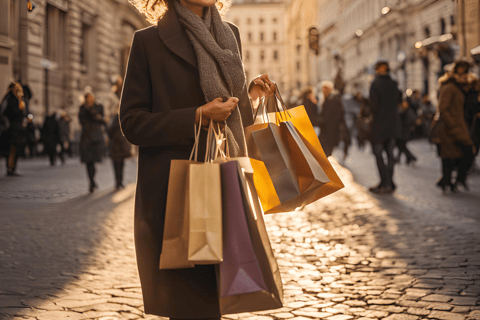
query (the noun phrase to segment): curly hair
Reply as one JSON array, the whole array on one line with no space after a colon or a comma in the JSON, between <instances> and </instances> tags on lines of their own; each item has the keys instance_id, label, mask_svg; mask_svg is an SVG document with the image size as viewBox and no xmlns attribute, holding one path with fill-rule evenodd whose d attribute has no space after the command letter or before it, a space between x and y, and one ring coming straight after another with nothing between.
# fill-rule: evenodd
<instances>
[{"instance_id":1,"label":"curly hair","mask_svg":"<svg viewBox=\"0 0 480 320\"><path fill-rule=\"evenodd\" d=\"M179 1L177 0L128 0L134 6L135 6L138 11L143 14L150 23L155 25L164 15L167 11L169 7L173 4L173 1ZM223 17L226 13L231 5L231 0L217 0L216 5L220 12Z\"/></svg>"}]
</instances>

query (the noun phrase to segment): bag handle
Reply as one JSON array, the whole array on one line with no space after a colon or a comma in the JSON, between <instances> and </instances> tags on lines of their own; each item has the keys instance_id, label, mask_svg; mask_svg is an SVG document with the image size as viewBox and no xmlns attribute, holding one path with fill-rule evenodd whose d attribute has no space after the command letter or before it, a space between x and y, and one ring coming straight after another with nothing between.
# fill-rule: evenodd
<instances>
[{"instance_id":1,"label":"bag handle","mask_svg":"<svg viewBox=\"0 0 480 320\"><path fill-rule=\"evenodd\" d=\"M274 93L275 100L275 104L276 122L277 123L284 121L288 121L288 117L292 118L290 113L289 113L285 103L279 91L277 83L273 82L275 85L276 89ZM266 97L262 97L260 100L259 106L256 111L254 118L254 123L259 116L259 112L263 118L265 123L269 122L268 114L266 108ZM278 101L281 101L279 106Z\"/></svg>"},{"instance_id":2,"label":"bag handle","mask_svg":"<svg viewBox=\"0 0 480 320\"><path fill-rule=\"evenodd\" d=\"M192 161L192 157L196 163L198 160L198 148L200 137L201 130L202 126L201 127L202 119L202 108L200 108L199 122L197 126L196 122L195 125L195 142L190 155L189 160L190 161ZM197 128L198 125L198 129Z\"/></svg>"}]
</instances>

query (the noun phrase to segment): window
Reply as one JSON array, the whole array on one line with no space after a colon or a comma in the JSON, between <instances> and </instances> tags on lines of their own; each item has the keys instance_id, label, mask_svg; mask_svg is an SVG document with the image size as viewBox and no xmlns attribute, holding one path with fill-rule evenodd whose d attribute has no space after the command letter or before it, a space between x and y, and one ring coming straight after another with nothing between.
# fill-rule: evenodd
<instances>
[{"instance_id":1,"label":"window","mask_svg":"<svg viewBox=\"0 0 480 320\"><path fill-rule=\"evenodd\" d=\"M260 41L263 42L264 40L264 34L262 31L260 34Z\"/></svg>"},{"instance_id":2,"label":"window","mask_svg":"<svg viewBox=\"0 0 480 320\"><path fill-rule=\"evenodd\" d=\"M259 19L259 24L263 24L264 23L264 19L265 18L261 17Z\"/></svg>"},{"instance_id":3,"label":"window","mask_svg":"<svg viewBox=\"0 0 480 320\"><path fill-rule=\"evenodd\" d=\"M298 54L302 53L301 52L301 48L302 49L300 44L298 45L297 45L296 49Z\"/></svg>"},{"instance_id":4,"label":"window","mask_svg":"<svg viewBox=\"0 0 480 320\"><path fill-rule=\"evenodd\" d=\"M264 50L261 50L260 53L260 61L263 62L265 58L265 54Z\"/></svg>"},{"instance_id":5,"label":"window","mask_svg":"<svg viewBox=\"0 0 480 320\"><path fill-rule=\"evenodd\" d=\"M275 16L272 20L273 23L276 24L278 20Z\"/></svg>"},{"instance_id":6,"label":"window","mask_svg":"<svg viewBox=\"0 0 480 320\"><path fill-rule=\"evenodd\" d=\"M446 24L444 19L442 18L440 19L441 35L442 35L446 33Z\"/></svg>"},{"instance_id":7,"label":"window","mask_svg":"<svg viewBox=\"0 0 480 320\"><path fill-rule=\"evenodd\" d=\"M250 51L247 50L245 53L245 61L249 61L250 59Z\"/></svg>"},{"instance_id":8,"label":"window","mask_svg":"<svg viewBox=\"0 0 480 320\"><path fill-rule=\"evenodd\" d=\"M81 64L84 69L83 71L86 72L88 68L88 66L90 62L90 54L89 56L91 42L90 44L91 32L92 34L91 26L84 23L82 25L82 44L81 48L80 55Z\"/></svg>"},{"instance_id":9,"label":"window","mask_svg":"<svg viewBox=\"0 0 480 320\"><path fill-rule=\"evenodd\" d=\"M450 18L450 22L451 26L454 26L455 24L455 19L453 15L451 15Z\"/></svg>"},{"instance_id":10,"label":"window","mask_svg":"<svg viewBox=\"0 0 480 320\"><path fill-rule=\"evenodd\" d=\"M296 68L299 72L301 69L301 62L299 61L298 60L296 64Z\"/></svg>"},{"instance_id":11,"label":"window","mask_svg":"<svg viewBox=\"0 0 480 320\"><path fill-rule=\"evenodd\" d=\"M278 51L276 50L274 50L273 54L273 58L276 62L278 59Z\"/></svg>"},{"instance_id":12,"label":"window","mask_svg":"<svg viewBox=\"0 0 480 320\"><path fill-rule=\"evenodd\" d=\"M250 31L248 34L248 40L251 41L252 41L252 34Z\"/></svg>"},{"instance_id":13,"label":"window","mask_svg":"<svg viewBox=\"0 0 480 320\"><path fill-rule=\"evenodd\" d=\"M0 0L0 35L10 36L9 35L9 0Z\"/></svg>"},{"instance_id":14,"label":"window","mask_svg":"<svg viewBox=\"0 0 480 320\"><path fill-rule=\"evenodd\" d=\"M273 32L273 41L277 41L277 32Z\"/></svg>"},{"instance_id":15,"label":"window","mask_svg":"<svg viewBox=\"0 0 480 320\"><path fill-rule=\"evenodd\" d=\"M65 49L67 44L65 31L66 23L66 13L55 7L51 5L47 5L46 16L46 24L45 47L45 56L49 59L58 63L63 63L65 59Z\"/></svg>"},{"instance_id":16,"label":"window","mask_svg":"<svg viewBox=\"0 0 480 320\"><path fill-rule=\"evenodd\" d=\"M247 18L247 25L250 25L251 23L251 18Z\"/></svg>"},{"instance_id":17,"label":"window","mask_svg":"<svg viewBox=\"0 0 480 320\"><path fill-rule=\"evenodd\" d=\"M430 36L430 31L429 27L425 27L424 30L426 38L429 38Z\"/></svg>"}]
</instances>

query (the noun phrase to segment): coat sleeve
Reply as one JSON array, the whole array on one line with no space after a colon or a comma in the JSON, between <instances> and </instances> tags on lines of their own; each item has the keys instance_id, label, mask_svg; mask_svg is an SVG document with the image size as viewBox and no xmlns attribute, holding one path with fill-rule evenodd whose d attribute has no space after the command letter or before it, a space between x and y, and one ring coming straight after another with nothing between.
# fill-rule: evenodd
<instances>
[{"instance_id":1,"label":"coat sleeve","mask_svg":"<svg viewBox=\"0 0 480 320\"><path fill-rule=\"evenodd\" d=\"M369 94L370 108L371 112L374 113L374 114L379 112L380 108L380 95L377 86L375 82L373 82L371 86Z\"/></svg>"},{"instance_id":2,"label":"coat sleeve","mask_svg":"<svg viewBox=\"0 0 480 320\"><path fill-rule=\"evenodd\" d=\"M120 106L120 119L122 131L126 139L134 145L150 147L159 146L171 146L180 144L184 144L185 139L194 139L194 129L196 110L199 106L173 110L167 110L156 113L152 113L153 98L151 78L149 66L141 34L137 32L134 36L125 78L123 91Z\"/></svg>"},{"instance_id":3,"label":"coat sleeve","mask_svg":"<svg viewBox=\"0 0 480 320\"><path fill-rule=\"evenodd\" d=\"M454 90L450 86L446 85L440 90L439 105L439 109L441 118L444 122L447 130L449 134L453 136L455 140L465 145L472 145L471 139L463 117L455 117L453 113L449 110L457 106L453 106L455 95ZM459 106L462 108L464 106Z\"/></svg>"}]
</instances>

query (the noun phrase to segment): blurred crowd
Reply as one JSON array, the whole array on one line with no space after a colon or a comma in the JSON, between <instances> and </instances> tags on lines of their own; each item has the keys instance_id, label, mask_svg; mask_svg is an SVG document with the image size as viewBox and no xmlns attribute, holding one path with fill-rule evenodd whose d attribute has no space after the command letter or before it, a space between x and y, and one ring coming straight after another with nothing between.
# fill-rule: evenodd
<instances>
[{"instance_id":1,"label":"blurred crowd","mask_svg":"<svg viewBox=\"0 0 480 320\"><path fill-rule=\"evenodd\" d=\"M367 95L360 92L344 93L344 86L335 81L322 81L317 88L308 87L301 92L295 90L291 92L288 99L289 107L304 105L313 125L316 129L327 157L331 155L335 147L342 148L344 161L348 156L349 149L354 142L362 151L369 143L375 156L381 181L379 185L371 188L373 193L391 193L397 188L393 180L394 165L404 161L408 165L415 165L417 158L408 147L408 142L414 139L426 139L437 147L438 154L442 162L442 176L437 184L444 191L450 190L456 192L459 186L468 190L467 173L475 170L475 157L478 153L480 142L480 84L479 77L470 71L471 65L469 61L462 59L446 67L445 72L439 79L437 96L438 104L434 105L427 94L415 89L408 89L404 92L399 91L397 82L390 76L389 63L385 60L379 60L375 66L375 78Z\"/></svg>"},{"instance_id":2,"label":"blurred crowd","mask_svg":"<svg viewBox=\"0 0 480 320\"><path fill-rule=\"evenodd\" d=\"M91 87L87 86L84 90L81 104L78 110L78 119L82 127L80 134L79 141L72 141L71 123L72 119L65 110L49 112L40 124L29 111L29 102L33 95L28 85L17 82L12 82L0 102L0 156L5 158L7 176L19 176L17 169L18 157L26 158L43 157L48 159L50 166L55 166L58 158L61 164L65 164L66 158L75 156L79 154L82 162L86 164L90 193L98 187L95 181L95 163L101 162L104 157L111 157L117 190L123 188L123 174L124 160L132 155L132 147L122 135L118 118L118 111L123 79L118 75L112 78L112 87L111 94L106 101L112 117L108 118L104 116L104 106L96 102L95 95Z\"/></svg>"}]
</instances>

